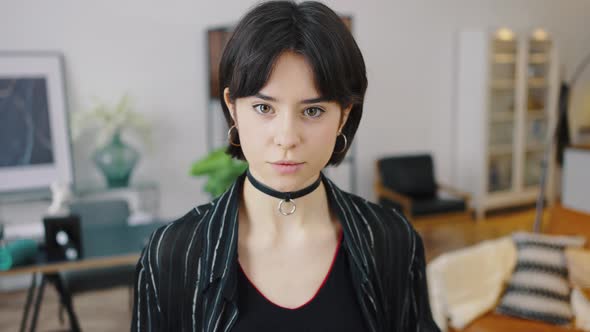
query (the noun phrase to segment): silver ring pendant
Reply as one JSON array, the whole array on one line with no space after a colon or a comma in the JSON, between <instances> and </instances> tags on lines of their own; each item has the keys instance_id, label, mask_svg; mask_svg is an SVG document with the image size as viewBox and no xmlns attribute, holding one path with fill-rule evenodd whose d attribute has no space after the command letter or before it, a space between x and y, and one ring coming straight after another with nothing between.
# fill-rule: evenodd
<instances>
[{"instance_id":1,"label":"silver ring pendant","mask_svg":"<svg viewBox=\"0 0 590 332\"><path fill-rule=\"evenodd\" d=\"M287 199L287 200L284 199L280 201L278 206L278 210L282 215L287 216L292 214L295 212L296 208L295 202L291 199ZM285 203L287 202L291 203L292 207L290 211L284 211L283 208L283 204Z\"/></svg>"}]
</instances>

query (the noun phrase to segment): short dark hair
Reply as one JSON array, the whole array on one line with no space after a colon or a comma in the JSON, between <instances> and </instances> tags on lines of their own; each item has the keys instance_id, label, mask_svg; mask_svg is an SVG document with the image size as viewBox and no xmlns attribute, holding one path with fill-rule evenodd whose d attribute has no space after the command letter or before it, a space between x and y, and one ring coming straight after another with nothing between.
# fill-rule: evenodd
<instances>
[{"instance_id":1,"label":"short dark hair","mask_svg":"<svg viewBox=\"0 0 590 332\"><path fill-rule=\"evenodd\" d=\"M275 62L284 51L292 51L305 57L314 72L316 89L325 99L338 102L343 109L352 105L348 120L342 131L348 143L343 152L344 139L338 139L328 165L338 165L344 158L352 142L362 116L364 95L367 87L366 71L363 57L350 31L339 16L324 4L314 1L308 1L298 4L292 1L270 1L259 4L244 15L235 28L224 50L219 66L219 91L221 105L229 128L233 121L223 95L225 87L229 87L231 103L237 98L255 95L262 89L270 77ZM234 158L245 160L242 150L239 146L228 145L227 152ZM239 136L236 130L232 130L230 138L234 143L239 144Z\"/></svg>"}]
</instances>

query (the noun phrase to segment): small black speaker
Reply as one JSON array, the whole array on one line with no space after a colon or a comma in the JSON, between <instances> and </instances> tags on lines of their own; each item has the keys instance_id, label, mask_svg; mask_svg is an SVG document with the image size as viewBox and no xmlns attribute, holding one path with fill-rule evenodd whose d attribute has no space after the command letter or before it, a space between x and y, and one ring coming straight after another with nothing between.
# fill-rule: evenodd
<instances>
[{"instance_id":1,"label":"small black speaker","mask_svg":"<svg viewBox=\"0 0 590 332\"><path fill-rule=\"evenodd\" d=\"M76 215L67 215L69 216L49 217L44 217L43 221L45 230L45 244L48 261L61 261L65 260L70 261L81 259L83 257L82 250L82 241L80 229L80 218Z\"/></svg>"}]
</instances>

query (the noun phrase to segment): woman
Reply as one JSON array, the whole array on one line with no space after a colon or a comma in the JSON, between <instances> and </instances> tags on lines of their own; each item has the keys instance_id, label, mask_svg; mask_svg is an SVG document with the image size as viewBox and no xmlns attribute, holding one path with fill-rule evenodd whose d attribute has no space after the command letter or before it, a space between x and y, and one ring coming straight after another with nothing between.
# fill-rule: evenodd
<instances>
[{"instance_id":1,"label":"woman","mask_svg":"<svg viewBox=\"0 0 590 332\"><path fill-rule=\"evenodd\" d=\"M196 207L180 219L157 230L152 236L138 263L132 331L438 331L430 313L425 279L423 247L420 238L404 217L394 210L384 208L341 190L320 172L325 166L339 164L345 156L360 122L367 83L362 55L350 33L337 15L326 6L316 2L297 3L279 1L260 4L243 17L226 47L220 65L220 97L228 126L228 154L248 162L249 167L223 195L207 204Z\"/></svg>"}]
</instances>

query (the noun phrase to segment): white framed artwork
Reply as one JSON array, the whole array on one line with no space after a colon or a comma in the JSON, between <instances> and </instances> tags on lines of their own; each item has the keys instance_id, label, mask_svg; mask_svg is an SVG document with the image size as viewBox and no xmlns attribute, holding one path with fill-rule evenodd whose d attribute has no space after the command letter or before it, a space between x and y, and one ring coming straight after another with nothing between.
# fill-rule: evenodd
<instances>
[{"instance_id":1,"label":"white framed artwork","mask_svg":"<svg viewBox=\"0 0 590 332\"><path fill-rule=\"evenodd\" d=\"M64 57L58 52L0 52L0 192L13 192L49 188L54 182L72 185L73 176L64 73Z\"/></svg>"}]
</instances>

